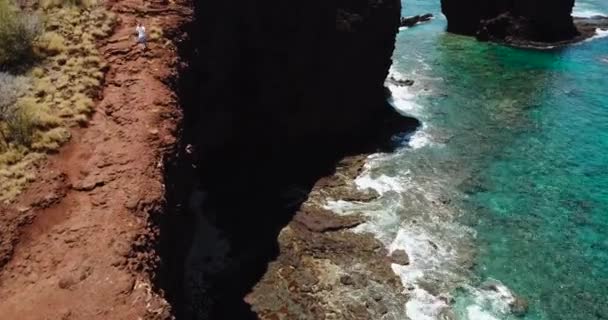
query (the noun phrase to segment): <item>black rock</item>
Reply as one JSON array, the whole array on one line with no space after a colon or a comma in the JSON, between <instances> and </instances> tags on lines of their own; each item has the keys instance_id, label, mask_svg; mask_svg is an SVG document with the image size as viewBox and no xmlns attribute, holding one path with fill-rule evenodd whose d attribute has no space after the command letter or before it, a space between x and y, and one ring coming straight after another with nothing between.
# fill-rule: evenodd
<instances>
[{"instance_id":1,"label":"black rock","mask_svg":"<svg viewBox=\"0 0 608 320\"><path fill-rule=\"evenodd\" d=\"M354 280L351 276L347 275L344 275L340 277L340 282L344 285L351 286L349 285L354 285L355 281Z\"/></svg>"},{"instance_id":2,"label":"black rock","mask_svg":"<svg viewBox=\"0 0 608 320\"><path fill-rule=\"evenodd\" d=\"M409 265L410 263L409 257L407 253L403 250L395 250L390 256L393 263L401 265Z\"/></svg>"},{"instance_id":3,"label":"black rock","mask_svg":"<svg viewBox=\"0 0 608 320\"><path fill-rule=\"evenodd\" d=\"M573 23L572 12L575 0L523 0L501 1L471 0L441 0L442 10L448 21L448 32L476 36L481 40L504 42L518 42L527 41L547 43L570 40L579 36L579 32Z\"/></svg>"},{"instance_id":4,"label":"black rock","mask_svg":"<svg viewBox=\"0 0 608 320\"><path fill-rule=\"evenodd\" d=\"M529 307L528 304L527 300L521 297L517 296L515 296L514 300L509 305L511 312L515 315L519 317L523 317L527 312Z\"/></svg>"},{"instance_id":5,"label":"black rock","mask_svg":"<svg viewBox=\"0 0 608 320\"><path fill-rule=\"evenodd\" d=\"M403 27L411 27L420 23L430 21L433 17L433 15L429 13L426 14L413 16L411 17L402 17L400 21L400 26Z\"/></svg>"},{"instance_id":6,"label":"black rock","mask_svg":"<svg viewBox=\"0 0 608 320\"><path fill-rule=\"evenodd\" d=\"M388 79L389 82L399 86L411 86L415 83L414 80L406 79L397 79L391 76Z\"/></svg>"}]
</instances>

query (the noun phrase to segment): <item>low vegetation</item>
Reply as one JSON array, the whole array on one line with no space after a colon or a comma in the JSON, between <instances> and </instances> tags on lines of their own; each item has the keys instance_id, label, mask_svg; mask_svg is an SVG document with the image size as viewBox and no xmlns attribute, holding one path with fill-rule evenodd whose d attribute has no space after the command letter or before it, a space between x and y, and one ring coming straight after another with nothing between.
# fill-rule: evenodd
<instances>
[{"instance_id":1,"label":"low vegetation","mask_svg":"<svg viewBox=\"0 0 608 320\"><path fill-rule=\"evenodd\" d=\"M91 0L43 0L39 3L40 11L25 13L4 0L0 0L0 201L9 201L22 190L26 183L35 179L32 166L47 153L55 151L70 138L70 126L86 126L94 107L94 100L100 88L106 68L96 47L96 40L108 36L113 30L115 19L113 15L97 5Z\"/></svg>"},{"instance_id":2,"label":"low vegetation","mask_svg":"<svg viewBox=\"0 0 608 320\"><path fill-rule=\"evenodd\" d=\"M6 0L0 0L0 66L8 67L27 62L34 57L33 48L33 43L42 30L42 23L39 15L35 13L27 14L19 11Z\"/></svg>"}]
</instances>

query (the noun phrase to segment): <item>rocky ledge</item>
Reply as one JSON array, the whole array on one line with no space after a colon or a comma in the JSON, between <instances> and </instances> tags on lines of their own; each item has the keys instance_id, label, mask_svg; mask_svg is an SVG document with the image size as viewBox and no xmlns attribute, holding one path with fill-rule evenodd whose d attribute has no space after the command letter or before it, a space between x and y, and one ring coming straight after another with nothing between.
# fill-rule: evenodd
<instances>
[{"instance_id":1,"label":"rocky ledge","mask_svg":"<svg viewBox=\"0 0 608 320\"><path fill-rule=\"evenodd\" d=\"M373 235L353 232L352 229L365 221L361 216L340 216L323 208L326 199L367 202L379 196L372 191L361 192L357 190L352 180L360 174L365 162L366 156L348 157L341 161L334 175L319 180L313 188L307 201L303 203L291 222L281 231L278 238L280 251L278 258L270 264L266 273L245 299L261 319L397 319L399 314L405 314L404 308L406 299L399 279L392 271L390 266L392 262L407 263L405 252L392 258L388 256L388 252L384 247Z\"/></svg>"}]
</instances>

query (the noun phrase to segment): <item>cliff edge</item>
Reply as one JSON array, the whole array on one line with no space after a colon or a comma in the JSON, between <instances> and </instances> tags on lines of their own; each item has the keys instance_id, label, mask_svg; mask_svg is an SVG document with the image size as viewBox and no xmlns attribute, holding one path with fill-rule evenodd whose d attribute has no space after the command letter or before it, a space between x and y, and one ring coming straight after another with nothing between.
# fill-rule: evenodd
<instances>
[{"instance_id":1,"label":"cliff edge","mask_svg":"<svg viewBox=\"0 0 608 320\"><path fill-rule=\"evenodd\" d=\"M206 163L232 156L236 148L242 156L258 156L261 149L283 148L294 145L301 150L312 150L324 146L340 146L366 136L392 111L385 101L384 81L388 73L400 16L400 2L396 0L377 0L365 1L343 0L331 2L316 1L299 3L272 0L251 2L235 1L227 3L200 1L197 6L198 32L196 36L198 41L197 74L201 75L200 84L194 91L200 92L198 108L190 112L188 121L197 127L193 130L200 151L204 154Z\"/></svg>"},{"instance_id":2,"label":"cliff edge","mask_svg":"<svg viewBox=\"0 0 608 320\"><path fill-rule=\"evenodd\" d=\"M0 319L170 319L170 307L162 297L153 290L153 273L159 257L153 251L158 229L150 222L164 210L165 182L163 178L165 158L175 148L181 113L174 85L182 65L178 49L186 38L185 27L192 18L191 2L183 1L147 1L117 0L102 3L119 19L111 37L96 44L109 67L93 115L86 128L72 129L72 139L56 154L37 164L37 178L13 203L0 205ZM162 34L149 42L147 51L135 44L133 33L137 20Z\"/></svg>"},{"instance_id":3,"label":"cliff edge","mask_svg":"<svg viewBox=\"0 0 608 320\"><path fill-rule=\"evenodd\" d=\"M280 314L293 318L313 319L325 312L338 312L346 317L351 314L346 305L334 311L327 306L309 313L309 306L335 293L337 300L348 299L344 290L325 291L316 298L307 298L308 282L325 274L307 268L323 259L331 266L361 260L384 260L386 253L370 238L353 234L325 213L310 213L323 224L333 225L331 235L321 234L325 227L308 233L296 221L299 212L311 212L300 208L322 177L334 176L337 164L347 156L372 153L387 145L392 134L415 129L419 123L414 119L399 115L387 102L387 90L384 85L390 66L400 21L401 2L397 0L355 0L288 2L276 0L262 1L198 1L196 7L195 56L191 65L196 80L191 82L192 104L185 109L185 137L193 146L196 169L188 176L198 176L198 183L191 192L175 192L176 207L189 208L190 235L174 223L166 234L175 234L166 241L167 253L179 256L164 281L178 318L225 319L271 319ZM275 304L262 296L272 297L269 288L285 285L268 263L280 269L283 262L293 263L294 291L276 291L285 299ZM383 278L377 281L355 280L375 291L385 285L398 292L399 282L388 271L391 263L383 262L375 267L383 272ZM319 246L335 245L335 251L327 255L313 254L301 262L291 259L302 255L295 243L300 243L317 252ZM354 256L359 245L364 246L362 256L350 259L340 252L340 245ZM356 305L358 315L368 313L360 303L348 300L348 305ZM369 310L375 315L382 314L384 307L379 305L377 311ZM174 254L181 243L186 252ZM344 245L328 243L342 239Z\"/></svg>"}]
</instances>

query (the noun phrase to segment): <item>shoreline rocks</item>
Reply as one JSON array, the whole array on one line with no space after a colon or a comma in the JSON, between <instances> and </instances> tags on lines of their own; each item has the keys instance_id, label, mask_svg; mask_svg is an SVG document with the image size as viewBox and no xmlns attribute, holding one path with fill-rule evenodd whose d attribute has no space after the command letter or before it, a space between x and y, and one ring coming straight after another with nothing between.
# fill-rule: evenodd
<instances>
[{"instance_id":1,"label":"shoreline rocks","mask_svg":"<svg viewBox=\"0 0 608 320\"><path fill-rule=\"evenodd\" d=\"M276 260L270 263L265 274L245 299L260 319L398 319L391 315L405 315L404 305L407 300L399 277L394 274L391 268L391 259L401 264L407 264L409 259L405 252L393 252L392 258L387 259L388 251L373 235L364 233L355 233L348 229L365 221L360 215L341 216L323 208L326 199L341 200L351 194L356 196L358 192L354 180L364 167L366 155L348 157L342 161L334 174L318 181L307 200L290 223L281 231L278 240L280 253Z\"/></svg>"},{"instance_id":2,"label":"shoreline rocks","mask_svg":"<svg viewBox=\"0 0 608 320\"><path fill-rule=\"evenodd\" d=\"M408 255L405 250L399 249L400 250L396 250L391 254L390 259L391 257L391 262L397 264L406 266L405 265L410 265L410 260Z\"/></svg>"},{"instance_id":3,"label":"shoreline rocks","mask_svg":"<svg viewBox=\"0 0 608 320\"><path fill-rule=\"evenodd\" d=\"M422 23L430 21L434 17L432 14L428 13L427 14L417 15L409 17L402 17L400 20L400 27L411 27L416 25Z\"/></svg>"},{"instance_id":4,"label":"shoreline rocks","mask_svg":"<svg viewBox=\"0 0 608 320\"><path fill-rule=\"evenodd\" d=\"M608 18L599 16L588 18L571 17L574 4L574 0L561 0L557 1L541 0L516 0L509 3L489 3L485 1L475 0L458 1L454 0L441 0L442 11L448 20L448 32L472 36L481 41L491 41L524 48L543 49L549 49L563 46L587 39L595 35L597 28L608 28Z\"/></svg>"},{"instance_id":5,"label":"shoreline rocks","mask_svg":"<svg viewBox=\"0 0 608 320\"><path fill-rule=\"evenodd\" d=\"M399 86L410 86L414 85L415 81L410 79L398 79L392 76L391 75L388 79L387 77L387 82Z\"/></svg>"},{"instance_id":6,"label":"shoreline rocks","mask_svg":"<svg viewBox=\"0 0 608 320\"><path fill-rule=\"evenodd\" d=\"M569 39L555 42L549 42L535 41L527 39L523 39L517 36L507 36L503 38L496 37L496 33L491 32L487 32L487 29L477 34L477 39L481 41L490 41L507 44L515 47L533 49L552 49L562 47L587 40L597 35L597 30L608 30L608 17L600 16L595 16L593 17L574 17L573 20L575 26L578 32L578 35ZM504 19L504 16L496 19Z\"/></svg>"},{"instance_id":7,"label":"shoreline rocks","mask_svg":"<svg viewBox=\"0 0 608 320\"><path fill-rule=\"evenodd\" d=\"M523 298L518 296L514 296L514 300L509 304L510 310L511 308L511 313L518 317L522 317L526 314L527 314L529 307L528 302L527 300Z\"/></svg>"}]
</instances>

